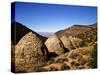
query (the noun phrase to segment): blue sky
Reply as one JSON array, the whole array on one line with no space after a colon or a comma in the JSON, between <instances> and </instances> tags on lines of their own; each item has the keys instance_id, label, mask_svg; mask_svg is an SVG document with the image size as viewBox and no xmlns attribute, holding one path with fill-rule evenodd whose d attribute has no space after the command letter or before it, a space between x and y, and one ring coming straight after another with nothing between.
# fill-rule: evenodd
<instances>
[{"instance_id":1,"label":"blue sky","mask_svg":"<svg viewBox=\"0 0 100 75\"><path fill-rule=\"evenodd\" d=\"M15 21L19 22L25 25L29 28L37 32L55 32L59 30L67 28L73 25L74 24L86 25L95 23L96 21L97 23L97 9L96 7L82 6L66 5L49 4L33 3L17 2L15 4Z\"/></svg>"}]
</instances>

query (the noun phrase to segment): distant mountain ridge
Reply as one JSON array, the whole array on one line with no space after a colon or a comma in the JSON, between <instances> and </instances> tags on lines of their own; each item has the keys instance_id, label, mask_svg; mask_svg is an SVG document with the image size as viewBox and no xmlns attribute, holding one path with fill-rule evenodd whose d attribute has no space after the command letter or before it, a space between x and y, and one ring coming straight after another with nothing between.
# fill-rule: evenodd
<instances>
[{"instance_id":1,"label":"distant mountain ridge","mask_svg":"<svg viewBox=\"0 0 100 75\"><path fill-rule=\"evenodd\" d=\"M82 33L89 31L91 31L94 27L97 28L97 23L90 25L85 26L87 25L74 25L66 29L57 31L55 34L59 37L64 36L62 35L71 36L76 36Z\"/></svg>"},{"instance_id":2,"label":"distant mountain ridge","mask_svg":"<svg viewBox=\"0 0 100 75\"><path fill-rule=\"evenodd\" d=\"M36 32L39 34L46 37L52 36L54 33L55 32Z\"/></svg>"}]
</instances>

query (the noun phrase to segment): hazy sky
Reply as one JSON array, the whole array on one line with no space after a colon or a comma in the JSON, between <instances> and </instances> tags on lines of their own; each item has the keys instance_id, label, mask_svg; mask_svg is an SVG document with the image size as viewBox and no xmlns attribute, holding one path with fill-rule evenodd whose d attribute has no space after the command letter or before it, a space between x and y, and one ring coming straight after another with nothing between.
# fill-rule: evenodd
<instances>
[{"instance_id":1,"label":"hazy sky","mask_svg":"<svg viewBox=\"0 0 100 75\"><path fill-rule=\"evenodd\" d=\"M40 32L55 32L59 30L64 29L71 26L71 25L76 24L82 24L82 25L86 24L86 25L95 23L97 20L97 8L95 7L81 6L67 5L63 5L47 4L31 3L16 2L15 5L15 21L19 22L25 25L29 28L35 31Z\"/></svg>"}]
</instances>

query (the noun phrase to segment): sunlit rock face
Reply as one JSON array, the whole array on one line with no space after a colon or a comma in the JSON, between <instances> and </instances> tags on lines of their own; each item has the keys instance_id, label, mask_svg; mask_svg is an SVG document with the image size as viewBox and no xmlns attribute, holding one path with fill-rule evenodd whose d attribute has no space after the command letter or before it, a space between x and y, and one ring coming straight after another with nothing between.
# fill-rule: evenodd
<instances>
[{"instance_id":1,"label":"sunlit rock face","mask_svg":"<svg viewBox=\"0 0 100 75\"><path fill-rule=\"evenodd\" d=\"M46 40L45 44L48 49L49 52L53 52L57 54L58 55L60 55L64 53L63 45L59 38L55 35L52 36L51 36Z\"/></svg>"},{"instance_id":2,"label":"sunlit rock face","mask_svg":"<svg viewBox=\"0 0 100 75\"><path fill-rule=\"evenodd\" d=\"M46 58L47 52L44 47L43 43L39 38L38 36L37 38L37 35L31 32L27 33L25 36L24 35L15 47L15 67L16 67L15 71L18 72L31 72L35 71L40 67L46 64Z\"/></svg>"},{"instance_id":3,"label":"sunlit rock face","mask_svg":"<svg viewBox=\"0 0 100 75\"><path fill-rule=\"evenodd\" d=\"M82 40L78 38L70 36L71 37L66 37L64 34L64 36L60 38L65 48L69 50L75 49L81 47L82 43Z\"/></svg>"},{"instance_id":4,"label":"sunlit rock face","mask_svg":"<svg viewBox=\"0 0 100 75\"><path fill-rule=\"evenodd\" d=\"M67 37L64 35L63 37L59 38L55 35L52 35L54 36L51 36L46 40L45 44L48 49L49 52L53 52L59 55L63 54L63 53L73 49L75 49L80 47L82 43L82 40L78 38L74 37L71 36Z\"/></svg>"},{"instance_id":5,"label":"sunlit rock face","mask_svg":"<svg viewBox=\"0 0 100 75\"><path fill-rule=\"evenodd\" d=\"M73 48L73 47L69 38L65 36L61 37L61 40L64 45L64 47L68 49L68 50L72 50Z\"/></svg>"}]
</instances>

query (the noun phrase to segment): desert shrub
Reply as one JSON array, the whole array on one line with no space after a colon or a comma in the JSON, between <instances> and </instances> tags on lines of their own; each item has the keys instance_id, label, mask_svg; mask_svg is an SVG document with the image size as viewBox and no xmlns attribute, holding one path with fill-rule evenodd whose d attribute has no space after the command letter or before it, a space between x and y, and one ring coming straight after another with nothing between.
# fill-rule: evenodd
<instances>
[{"instance_id":1,"label":"desert shrub","mask_svg":"<svg viewBox=\"0 0 100 75\"><path fill-rule=\"evenodd\" d=\"M85 67L83 66L79 66L78 69L85 69Z\"/></svg>"},{"instance_id":2,"label":"desert shrub","mask_svg":"<svg viewBox=\"0 0 100 75\"><path fill-rule=\"evenodd\" d=\"M91 60L90 63L91 68L97 68L97 44L93 47L95 48L91 51L91 55L94 60Z\"/></svg>"},{"instance_id":3,"label":"desert shrub","mask_svg":"<svg viewBox=\"0 0 100 75\"><path fill-rule=\"evenodd\" d=\"M65 59L61 58L59 59L58 59L54 62L59 63L64 63Z\"/></svg>"},{"instance_id":4,"label":"desert shrub","mask_svg":"<svg viewBox=\"0 0 100 75\"><path fill-rule=\"evenodd\" d=\"M49 66L48 71L58 71L58 69L54 67L50 67Z\"/></svg>"},{"instance_id":5,"label":"desert shrub","mask_svg":"<svg viewBox=\"0 0 100 75\"><path fill-rule=\"evenodd\" d=\"M70 68L67 64L63 64L61 67L61 70L69 70Z\"/></svg>"},{"instance_id":6,"label":"desert shrub","mask_svg":"<svg viewBox=\"0 0 100 75\"><path fill-rule=\"evenodd\" d=\"M79 57L80 53L78 50L74 51L76 50L72 51L69 55L69 58L76 59L77 57L78 55Z\"/></svg>"},{"instance_id":7,"label":"desert shrub","mask_svg":"<svg viewBox=\"0 0 100 75\"><path fill-rule=\"evenodd\" d=\"M54 58L52 57L48 62L47 64L51 64L55 62Z\"/></svg>"}]
</instances>

